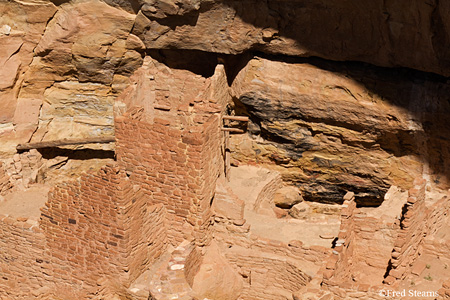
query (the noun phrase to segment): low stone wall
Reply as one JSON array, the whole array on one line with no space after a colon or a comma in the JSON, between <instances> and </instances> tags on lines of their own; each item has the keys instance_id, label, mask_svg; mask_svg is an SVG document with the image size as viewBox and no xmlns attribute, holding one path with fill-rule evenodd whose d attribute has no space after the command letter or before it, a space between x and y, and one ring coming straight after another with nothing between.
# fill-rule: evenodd
<instances>
[{"instance_id":1,"label":"low stone wall","mask_svg":"<svg viewBox=\"0 0 450 300\"><path fill-rule=\"evenodd\" d=\"M249 232L249 225L246 223L236 223L216 217L216 223L213 227L214 231L214 239L225 247L239 246L240 247L273 254L290 258L303 262L310 263L319 269L326 257L331 253L331 249L320 246L306 246L300 241L294 240L287 244L279 241L263 238L250 233Z\"/></svg>"},{"instance_id":2,"label":"low stone wall","mask_svg":"<svg viewBox=\"0 0 450 300\"><path fill-rule=\"evenodd\" d=\"M266 183L261 191L258 195L254 204L253 211L260 213L265 213L269 215L273 215L273 208L275 205L273 202L275 192L283 186L281 175L279 173L275 173L270 176L270 180Z\"/></svg>"},{"instance_id":3,"label":"low stone wall","mask_svg":"<svg viewBox=\"0 0 450 300\"><path fill-rule=\"evenodd\" d=\"M243 291L239 299L265 299L269 300L276 299L292 299L292 293L296 291L307 284L311 278L302 270L302 266L294 259L251 249L246 249L238 247L234 247L229 251L227 251L225 256L230 263L240 272L244 280L244 284Z\"/></svg>"},{"instance_id":4,"label":"low stone wall","mask_svg":"<svg viewBox=\"0 0 450 300\"><path fill-rule=\"evenodd\" d=\"M358 254L354 259L355 263L353 267L354 272L359 272L358 278L360 282L376 284L381 284L383 280L391 258L392 250L398 234L399 224L398 220L390 220L388 221L376 218L365 216L361 216L357 215L355 219L357 231L357 241L354 252Z\"/></svg>"},{"instance_id":5,"label":"low stone wall","mask_svg":"<svg viewBox=\"0 0 450 300\"><path fill-rule=\"evenodd\" d=\"M40 221L24 218L15 219L7 216L0 217L0 296L16 299L28 299L49 294L57 295L66 299L93 299L100 287L111 286L111 290L119 294L166 250L168 225L165 206L161 205L148 206L146 196L138 188L132 185L125 172L115 165L109 165L96 172L85 174L78 180L64 183L54 188L49 194L49 199L42 211Z\"/></svg>"},{"instance_id":6,"label":"low stone wall","mask_svg":"<svg viewBox=\"0 0 450 300\"><path fill-rule=\"evenodd\" d=\"M262 238L250 233L248 224L236 223L236 221L216 217L216 223L213 227L215 240L220 244L224 255L234 268L240 272L244 281L243 292L240 299L291 299L294 292L306 285L320 268L323 262L332 250L319 246L305 246L301 241L292 241L288 244L278 241Z\"/></svg>"},{"instance_id":7,"label":"low stone wall","mask_svg":"<svg viewBox=\"0 0 450 300\"><path fill-rule=\"evenodd\" d=\"M379 291L386 287L382 285L383 277L387 268L398 225L392 220L388 221L368 216L357 208L354 200L353 193L349 193L345 196L341 214L341 225L335 247L319 273L322 272L323 276L321 284L321 288L322 292L327 291L331 293L335 299L386 299L386 297L379 295ZM313 287L307 290L314 291ZM316 293L320 293L317 289Z\"/></svg>"},{"instance_id":8,"label":"low stone wall","mask_svg":"<svg viewBox=\"0 0 450 300\"><path fill-rule=\"evenodd\" d=\"M410 189L408 193L409 197L406 205L404 208L404 212L400 224L400 230L396 239L392 253L391 264L392 267L389 271L388 275L385 280L385 283L392 284L404 278L408 272L408 268L416 260L419 255L423 240L426 235L428 230L427 223L428 214L425 204L425 194L426 180L418 179L414 183L414 188Z\"/></svg>"},{"instance_id":9,"label":"low stone wall","mask_svg":"<svg viewBox=\"0 0 450 300\"><path fill-rule=\"evenodd\" d=\"M450 193L449 191L449 195L445 196L435 203L433 207L429 208L429 216L427 219L427 235L424 240L423 245L423 255L430 255L441 258L447 259L447 264L450 260L450 257L448 257L448 253L450 253L450 238L443 238L445 234L450 223L450 203L449 199Z\"/></svg>"},{"instance_id":10,"label":"low stone wall","mask_svg":"<svg viewBox=\"0 0 450 300\"><path fill-rule=\"evenodd\" d=\"M12 186L11 187L10 179L5 170L1 161L0 163L0 195L4 195Z\"/></svg>"},{"instance_id":11,"label":"low stone wall","mask_svg":"<svg viewBox=\"0 0 450 300\"><path fill-rule=\"evenodd\" d=\"M450 217L450 189L446 195L438 201L431 207L428 209L427 226L427 236L432 236L442 228L446 224Z\"/></svg>"},{"instance_id":12,"label":"low stone wall","mask_svg":"<svg viewBox=\"0 0 450 300\"><path fill-rule=\"evenodd\" d=\"M39 174L39 169L44 165L44 161L41 154L35 149L30 150L22 153L15 154L12 158L6 159L3 162L3 168L5 172L9 178L10 184L10 188L21 187L21 188L30 186L29 185L37 182L41 174Z\"/></svg>"},{"instance_id":13,"label":"low stone wall","mask_svg":"<svg viewBox=\"0 0 450 300\"><path fill-rule=\"evenodd\" d=\"M356 203L354 200L354 195L349 193L344 198L344 202L342 206L340 231L338 235L338 240L336 241L336 245L326 264L326 270L323 275L324 279L328 280L333 277L333 280L337 281L346 280L351 276L352 266L352 260L355 244L355 221Z\"/></svg>"},{"instance_id":14,"label":"low stone wall","mask_svg":"<svg viewBox=\"0 0 450 300\"><path fill-rule=\"evenodd\" d=\"M382 291L395 290L397 283L411 273L411 266L420 254L433 254L445 257L448 253L450 246L446 241L437 241L432 238L424 239L429 235L434 236L447 221L449 210L448 197L443 198L435 203L432 208L426 208L425 203L425 193L426 181L418 178L414 183L414 188L410 189L408 193L409 197L403 209L402 216L399 221L394 220L388 221L381 218L370 217L360 212L353 204L349 210L348 200L344 202L341 229L333 254L329 257L322 270L323 276L320 293L330 292L335 299L392 299L396 297L388 297ZM360 280L365 277L354 277L353 271L358 271L369 276L373 276L373 280ZM391 253L391 257L386 257L385 253ZM376 281L384 277L383 283ZM307 291L315 289L308 286ZM445 286L441 291L444 296ZM384 245L377 245L383 241ZM319 289L315 292L319 295ZM348 236L347 232L353 233ZM365 244L364 241L371 241ZM393 245L389 246L392 241Z\"/></svg>"}]
</instances>

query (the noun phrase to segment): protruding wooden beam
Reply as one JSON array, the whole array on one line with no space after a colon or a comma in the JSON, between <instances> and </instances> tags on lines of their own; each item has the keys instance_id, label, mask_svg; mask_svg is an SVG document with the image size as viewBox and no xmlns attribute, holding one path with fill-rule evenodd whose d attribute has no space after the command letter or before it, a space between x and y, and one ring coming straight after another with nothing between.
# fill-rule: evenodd
<instances>
[{"instance_id":1,"label":"protruding wooden beam","mask_svg":"<svg viewBox=\"0 0 450 300\"><path fill-rule=\"evenodd\" d=\"M243 116L233 116L225 115L221 117L224 119L225 119L237 121L247 122L249 121L249 117Z\"/></svg>"},{"instance_id":2,"label":"protruding wooden beam","mask_svg":"<svg viewBox=\"0 0 450 300\"><path fill-rule=\"evenodd\" d=\"M236 133L244 133L244 131L240 129L236 128L221 128L222 131L224 131Z\"/></svg>"},{"instance_id":3,"label":"protruding wooden beam","mask_svg":"<svg viewBox=\"0 0 450 300\"><path fill-rule=\"evenodd\" d=\"M25 150L45 148L72 145L76 145L96 143L108 143L115 142L115 137L111 136L103 136L101 137L86 138L68 139L63 139L51 141L36 142L32 143L18 144L16 148L18 150Z\"/></svg>"}]
</instances>

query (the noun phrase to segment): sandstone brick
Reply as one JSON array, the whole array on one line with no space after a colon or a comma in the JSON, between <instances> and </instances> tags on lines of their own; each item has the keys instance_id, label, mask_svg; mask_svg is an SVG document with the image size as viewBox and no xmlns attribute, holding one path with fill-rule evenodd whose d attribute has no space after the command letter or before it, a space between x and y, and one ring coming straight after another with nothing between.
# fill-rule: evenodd
<instances>
[{"instance_id":1,"label":"sandstone brick","mask_svg":"<svg viewBox=\"0 0 450 300\"><path fill-rule=\"evenodd\" d=\"M385 278L383 282L389 285L392 285L396 280L393 276L389 276Z\"/></svg>"}]
</instances>

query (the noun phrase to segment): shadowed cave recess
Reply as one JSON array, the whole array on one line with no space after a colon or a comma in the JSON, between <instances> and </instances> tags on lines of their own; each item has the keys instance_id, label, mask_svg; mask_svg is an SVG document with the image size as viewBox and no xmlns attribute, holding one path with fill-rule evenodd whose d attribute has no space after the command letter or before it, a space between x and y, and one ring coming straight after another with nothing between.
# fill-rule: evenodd
<instances>
[{"instance_id":1,"label":"shadowed cave recess","mask_svg":"<svg viewBox=\"0 0 450 300\"><path fill-rule=\"evenodd\" d=\"M387 299L386 292L405 292L401 299L450 299L450 203L449 199L450 117L450 5L443 1L346 1L262 0L239 1L217 0L154 0L12 1L0 3L0 149L0 299L42 299L223 300L282 299L294 300Z\"/></svg>"}]
</instances>

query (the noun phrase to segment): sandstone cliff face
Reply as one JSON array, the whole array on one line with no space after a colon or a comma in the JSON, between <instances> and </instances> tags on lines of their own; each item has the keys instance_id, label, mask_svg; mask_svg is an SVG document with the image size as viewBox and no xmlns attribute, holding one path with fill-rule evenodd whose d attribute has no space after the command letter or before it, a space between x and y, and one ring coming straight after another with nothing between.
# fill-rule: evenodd
<instances>
[{"instance_id":1,"label":"sandstone cliff face","mask_svg":"<svg viewBox=\"0 0 450 300\"><path fill-rule=\"evenodd\" d=\"M113 102L126 88L141 89L128 79L142 64L147 55L175 69L189 69L204 77L211 76L218 61L225 61L229 83L237 104L235 112L251 115L250 136L234 136L234 155L237 160L271 164L282 171L284 179L302 187L309 199L328 201L341 198L345 190L354 190L362 201L377 203L391 183L407 188L412 178L424 172L445 187L447 183L449 129L446 120L449 111L447 78L400 69L384 69L357 63L333 63L310 57L315 56L338 61L358 61L386 67L401 66L448 76L450 72L448 51L450 26L448 18L450 6L444 2L402 1L394 4L381 1L349 1L337 3L326 1L215 1L209 0L43 1L11 1L0 4L0 33L0 153L3 158L11 157L18 143L113 135ZM154 93L155 102L164 102L171 89L182 91L184 83L174 83L157 91L140 91L141 95ZM274 55L242 61L237 54L244 54L252 58L256 51ZM222 92L228 93L228 86L223 82ZM234 80L238 68L243 68ZM291 59L285 55L304 58Z\"/></svg>"},{"instance_id":2,"label":"sandstone cliff face","mask_svg":"<svg viewBox=\"0 0 450 300\"><path fill-rule=\"evenodd\" d=\"M444 1L403 0L394 2L378 0L374 1L326 1L279 1L275 0L259 1L213 1L209 0L185 1L164 0L166 1L140 1L144 4L138 15L133 32L141 38L149 49L173 48L182 49L194 49L210 52L235 54L250 50L256 50L270 53L300 56L316 56L334 60L354 60L367 62L382 66L402 66L450 76L449 63L450 56L447 50L450 42L450 4Z\"/></svg>"},{"instance_id":3,"label":"sandstone cliff face","mask_svg":"<svg viewBox=\"0 0 450 300\"><path fill-rule=\"evenodd\" d=\"M2 151L5 147L13 148L16 140L22 140L30 137L36 125L40 102L31 100L18 100L20 91L20 87L24 77L24 74L33 59L33 50L36 46L45 30L48 21L55 13L57 9L51 2L17 2L3 2L0 7L0 25L2 29L0 35L0 42L1 46L0 55L0 128L0 137L2 141ZM15 114L17 106L27 106L27 111L22 114Z\"/></svg>"},{"instance_id":4,"label":"sandstone cliff face","mask_svg":"<svg viewBox=\"0 0 450 300\"><path fill-rule=\"evenodd\" d=\"M408 188L413 179L422 174L422 163L431 168L431 172L445 181L448 156L447 152L449 129L444 117L450 113L448 99L449 86L437 80L418 77L405 71L387 73L380 69L359 65L331 64L320 60L304 62L279 62L261 58L256 58L249 61L237 76L232 85L233 95L251 117L253 122L248 126L254 138L234 137L235 159L271 164L282 172L285 179L301 186L307 199L311 200L328 201L342 197L346 190L355 191L359 203L379 204L387 188L392 184Z\"/></svg>"},{"instance_id":5,"label":"sandstone cliff face","mask_svg":"<svg viewBox=\"0 0 450 300\"><path fill-rule=\"evenodd\" d=\"M434 0L353 0L342 1L312 0L10 0L0 2L0 202L16 191L41 183L50 185L116 159L116 163L55 188L45 206L31 219L9 215L1 208L0 269L6 270L0 285L0 295L21 299L50 296L80 299L74 293L90 294L92 299L149 299L142 285L129 285L153 262L162 257L167 245L177 246L166 263L159 261L154 267L177 272L155 274L166 286L156 284L151 288L171 297L181 289L214 299L290 299L309 283L313 290L341 287L332 291L347 300L345 286L355 290L358 299L377 280L392 283L404 276L425 245L446 259L449 241L443 238L449 214L448 196L436 202L437 188L450 188L450 95L450 2ZM84 145L60 150L53 142L48 150L15 151L18 143L55 141L75 137ZM250 176L231 172L231 165L247 164L276 170L260 170ZM104 146L86 145L86 138L104 137L117 143ZM292 201L273 199L287 190L293 192ZM411 188L415 177L426 178ZM310 201L345 204L331 206ZM341 219L332 217L342 207ZM250 165L239 171L252 173Z\"/></svg>"},{"instance_id":6,"label":"sandstone cliff face","mask_svg":"<svg viewBox=\"0 0 450 300\"><path fill-rule=\"evenodd\" d=\"M0 24L5 29L0 36L2 43L1 59L0 114L1 129L0 136L2 143L0 150L5 155L14 152L16 143L47 141L73 137L92 137L113 134L112 113L113 99L125 86L129 75L142 64L142 57L139 52L143 47L142 42L136 37L129 34L134 24L135 15L110 6L100 1L80 2L71 2L57 6L49 1L14 1L1 4L2 14Z\"/></svg>"}]
</instances>

